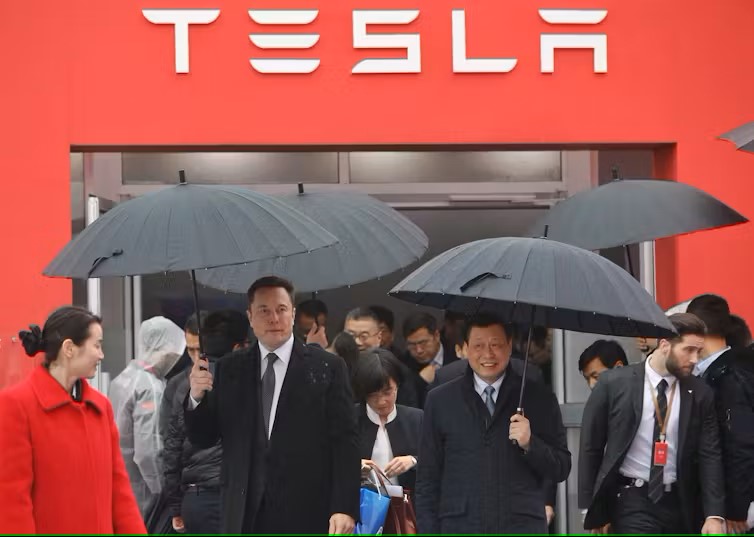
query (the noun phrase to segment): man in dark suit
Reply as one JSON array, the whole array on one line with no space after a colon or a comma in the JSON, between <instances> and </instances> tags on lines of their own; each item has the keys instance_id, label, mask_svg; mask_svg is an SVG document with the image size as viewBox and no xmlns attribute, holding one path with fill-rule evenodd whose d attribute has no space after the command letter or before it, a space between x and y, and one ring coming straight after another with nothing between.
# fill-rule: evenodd
<instances>
[{"instance_id":1,"label":"man in dark suit","mask_svg":"<svg viewBox=\"0 0 754 537\"><path fill-rule=\"evenodd\" d=\"M733 341L736 347L729 346L725 336L730 335L734 326L727 301L722 297L710 294L703 294L690 301L687 311L698 316L707 326L704 349L705 358L696 365L695 373L711 387L715 395L717 416L720 429L725 473L727 528L734 533L746 533L749 529L747 522L747 515L754 499L754 359L752 351L745 347L746 341Z\"/></svg>"},{"instance_id":2,"label":"man in dark suit","mask_svg":"<svg viewBox=\"0 0 754 537\"><path fill-rule=\"evenodd\" d=\"M512 340L504 324L493 315L480 315L470 319L465 329L469 367L465 375L431 390L426 401L417 480L416 501L418 529L421 533L547 533L544 481L564 481L570 472L571 459L557 399L543 384L527 381L523 404L525 415L517 414L518 398L522 380L509 366Z\"/></svg>"},{"instance_id":3,"label":"man in dark suit","mask_svg":"<svg viewBox=\"0 0 754 537\"><path fill-rule=\"evenodd\" d=\"M678 334L675 339L660 339L657 347L643 363L608 370L601 375L585 407L582 424L579 463L579 507L588 509L583 526L595 533L699 533L708 534L723 533L723 519L725 506L723 472L713 394L703 381L691 375L704 344L705 325L695 315L680 313L669 317Z\"/></svg>"},{"instance_id":4,"label":"man in dark suit","mask_svg":"<svg viewBox=\"0 0 754 537\"><path fill-rule=\"evenodd\" d=\"M208 367L206 360L198 360L191 372L190 389L185 415L188 438L199 446L209 447L221 437L224 451L221 473L224 507L224 533L351 533L359 513L360 465L356 425L347 371L343 360L316 347L305 345L292 336L294 312L292 283L280 278L265 276L250 286L248 317L259 344L230 354L217 363L214 375L200 366Z\"/></svg>"},{"instance_id":5,"label":"man in dark suit","mask_svg":"<svg viewBox=\"0 0 754 537\"><path fill-rule=\"evenodd\" d=\"M418 312L411 315L404 321L403 330L407 351L400 359L411 370L419 400L418 408L423 408L428 388L433 381L438 370L457 361L454 342L443 341L441 335L436 318L428 313Z\"/></svg>"}]
</instances>

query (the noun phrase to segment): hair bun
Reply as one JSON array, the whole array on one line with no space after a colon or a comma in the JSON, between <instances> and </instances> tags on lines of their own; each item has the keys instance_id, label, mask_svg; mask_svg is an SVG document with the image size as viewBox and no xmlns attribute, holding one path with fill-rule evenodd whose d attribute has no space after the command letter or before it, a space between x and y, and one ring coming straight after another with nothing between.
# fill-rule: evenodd
<instances>
[{"instance_id":1,"label":"hair bun","mask_svg":"<svg viewBox=\"0 0 754 537\"><path fill-rule=\"evenodd\" d=\"M45 344L41 328L37 325L30 325L30 330L23 330L19 332L19 336L22 342L24 349L28 356L34 356L41 351L44 350Z\"/></svg>"}]
</instances>

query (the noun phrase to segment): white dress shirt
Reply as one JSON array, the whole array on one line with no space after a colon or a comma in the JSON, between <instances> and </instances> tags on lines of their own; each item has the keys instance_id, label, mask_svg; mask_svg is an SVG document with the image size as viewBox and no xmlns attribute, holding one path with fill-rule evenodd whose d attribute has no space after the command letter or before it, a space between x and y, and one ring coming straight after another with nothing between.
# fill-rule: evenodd
<instances>
[{"instance_id":1,"label":"white dress shirt","mask_svg":"<svg viewBox=\"0 0 754 537\"><path fill-rule=\"evenodd\" d=\"M394 420L397 415L397 406L395 406L387 418L385 424L383 424L379 415L366 403L366 411L368 419L378 426L378 430L372 452L371 459L378 467L384 471L387 465L392 461L394 457L388 433L386 429L386 425ZM397 484L397 475L396 481L390 480L393 484Z\"/></svg>"},{"instance_id":2,"label":"white dress shirt","mask_svg":"<svg viewBox=\"0 0 754 537\"><path fill-rule=\"evenodd\" d=\"M276 409L293 349L294 338L292 334L289 339L274 351L268 349L259 341L260 359L260 379L266 370L268 360L267 355L273 352L277 355L278 359L274 362L273 367L275 374L275 385L270 416L268 438L272 431L276 414ZM194 398L189 395L189 409L193 410L200 404Z\"/></svg>"},{"instance_id":3,"label":"white dress shirt","mask_svg":"<svg viewBox=\"0 0 754 537\"><path fill-rule=\"evenodd\" d=\"M270 353L274 353L278 359L273 363L273 367L275 374L275 384L269 422L268 439L272 432L276 415L276 410L284 380L291 357L294 341L293 334L289 339L275 350L268 349L259 341L260 359L260 378L264 375L268 361L267 357Z\"/></svg>"},{"instance_id":4,"label":"white dress shirt","mask_svg":"<svg viewBox=\"0 0 754 537\"><path fill-rule=\"evenodd\" d=\"M475 373L473 374L474 380L474 384L475 390L482 399L483 402L485 402L485 398L484 391L487 387L491 385L495 390L493 394L493 403L496 403L497 399L499 395L501 385L505 377L505 373L498 379L494 383L490 384L485 381Z\"/></svg>"},{"instance_id":5,"label":"white dress shirt","mask_svg":"<svg viewBox=\"0 0 754 537\"><path fill-rule=\"evenodd\" d=\"M651 356L645 362L645 377L643 393L643 404L640 425L623 462L619 470L620 474L629 478L641 479L648 483L653 456L654 445L657 440L654 436L654 425L656 421L656 413L650 388L654 390L657 396L657 386L663 378L668 384L665 393L668 398L678 380L673 375L661 376L650 366ZM667 462L664 468L663 483L667 485L675 482L677 478L677 459L680 404L680 388L676 387L673 394L672 405L666 431L666 441L668 445L668 451ZM671 405L670 399L667 405Z\"/></svg>"},{"instance_id":6,"label":"white dress shirt","mask_svg":"<svg viewBox=\"0 0 754 537\"><path fill-rule=\"evenodd\" d=\"M433 366L437 368L443 367L444 363L444 349L442 344L441 344L437 353L430 363Z\"/></svg>"},{"instance_id":7,"label":"white dress shirt","mask_svg":"<svg viewBox=\"0 0 754 537\"><path fill-rule=\"evenodd\" d=\"M717 352L710 355L701 361L697 363L694 369L694 375L699 376L703 375L706 371L714 362L717 359L723 354L728 351L732 347L728 346L723 349Z\"/></svg>"}]
</instances>

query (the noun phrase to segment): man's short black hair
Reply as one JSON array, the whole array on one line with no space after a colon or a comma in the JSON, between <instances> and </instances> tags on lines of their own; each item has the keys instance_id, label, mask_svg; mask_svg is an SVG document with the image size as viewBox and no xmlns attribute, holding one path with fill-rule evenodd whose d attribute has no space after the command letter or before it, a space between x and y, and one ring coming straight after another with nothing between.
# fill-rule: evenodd
<instances>
[{"instance_id":1,"label":"man's short black hair","mask_svg":"<svg viewBox=\"0 0 754 537\"><path fill-rule=\"evenodd\" d=\"M376 314L378 321L383 324L388 328L390 332L393 332L394 330L395 317L393 312L388 308L383 306L377 305L373 305L368 307Z\"/></svg>"},{"instance_id":2,"label":"man's short black hair","mask_svg":"<svg viewBox=\"0 0 754 537\"><path fill-rule=\"evenodd\" d=\"M412 334L424 328L431 334L437 333L438 329L438 321L433 315L423 312L416 312L409 316L403 323L403 334L404 338L408 338Z\"/></svg>"},{"instance_id":3,"label":"man's short black hair","mask_svg":"<svg viewBox=\"0 0 754 537\"><path fill-rule=\"evenodd\" d=\"M464 324L463 333L463 342L468 344L471 329L475 327L482 328L497 325L503 328L508 339L510 340L515 334L514 326L512 324L506 323L498 316L492 313L479 313L468 318Z\"/></svg>"},{"instance_id":4,"label":"man's short black hair","mask_svg":"<svg viewBox=\"0 0 754 537\"><path fill-rule=\"evenodd\" d=\"M627 357L624 349L617 341L611 340L598 340L585 349L580 356L578 363L579 371L583 371L588 364L597 357L602 364L609 369L613 368L620 362L624 365L628 365Z\"/></svg>"},{"instance_id":5,"label":"man's short black hair","mask_svg":"<svg viewBox=\"0 0 754 537\"><path fill-rule=\"evenodd\" d=\"M318 299L308 299L299 303L296 307L296 318L302 315L316 319L322 314L326 316L328 315L328 309L326 304L322 301Z\"/></svg>"},{"instance_id":6,"label":"man's short black hair","mask_svg":"<svg viewBox=\"0 0 754 537\"><path fill-rule=\"evenodd\" d=\"M707 330L708 335L720 337L725 337L728 333L731 323L729 306L726 300L721 296L710 294L705 294L697 297L692 300L687 308L686 312L695 315L702 320Z\"/></svg>"},{"instance_id":7,"label":"man's short black hair","mask_svg":"<svg viewBox=\"0 0 754 537\"><path fill-rule=\"evenodd\" d=\"M203 325L202 332L202 337L209 337L214 335L226 337L233 345L234 345L248 342L250 329L248 318L244 314L239 311L230 309L215 311L207 315Z\"/></svg>"},{"instance_id":8,"label":"man's short black hair","mask_svg":"<svg viewBox=\"0 0 754 537\"><path fill-rule=\"evenodd\" d=\"M256 291L263 288L284 288L290 297L292 305L294 302L294 298L295 290L293 284L287 279L276 276L266 276L258 279L250 286L247 292L247 298L250 305L253 301Z\"/></svg>"},{"instance_id":9,"label":"man's short black hair","mask_svg":"<svg viewBox=\"0 0 754 537\"><path fill-rule=\"evenodd\" d=\"M745 320L741 317L737 315L731 315L731 322L727 333L726 340L727 344L733 348L740 348L749 346L752 341L752 334Z\"/></svg>"}]
</instances>

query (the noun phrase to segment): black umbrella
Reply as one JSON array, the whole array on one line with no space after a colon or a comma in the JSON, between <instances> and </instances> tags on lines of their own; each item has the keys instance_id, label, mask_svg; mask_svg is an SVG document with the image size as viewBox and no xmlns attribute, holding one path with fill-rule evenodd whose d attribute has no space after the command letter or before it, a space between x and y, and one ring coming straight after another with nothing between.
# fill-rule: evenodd
<instances>
[{"instance_id":1,"label":"black umbrella","mask_svg":"<svg viewBox=\"0 0 754 537\"><path fill-rule=\"evenodd\" d=\"M186 184L181 172L181 184L121 203L96 220L66 245L44 270L44 275L77 278L142 275L162 272L191 271L195 308L199 311L195 274L196 269L236 264L303 253L335 245L338 239L309 218L273 197L238 187L195 185Z\"/></svg>"},{"instance_id":2,"label":"black umbrella","mask_svg":"<svg viewBox=\"0 0 754 537\"><path fill-rule=\"evenodd\" d=\"M530 230L529 235L533 237L540 236L547 225L549 231L548 238L592 250L621 246L707 229L744 223L749 220L714 197L692 186L674 181L654 179L618 179L596 188L578 193L552 207ZM629 256L629 272L633 272Z\"/></svg>"},{"instance_id":3,"label":"black umbrella","mask_svg":"<svg viewBox=\"0 0 754 537\"><path fill-rule=\"evenodd\" d=\"M443 253L421 266L389 292L391 296L417 304L471 315L480 312L494 312L508 322L530 325L529 344L531 340L531 329L534 325L591 333L628 336L666 337L675 334L674 328L658 305L633 277L612 262L596 254L580 248L548 239L520 238L496 238L481 240L461 245ZM527 343L526 361L530 351Z\"/></svg>"},{"instance_id":4,"label":"black umbrella","mask_svg":"<svg viewBox=\"0 0 754 537\"><path fill-rule=\"evenodd\" d=\"M203 285L231 292L245 292L249 282L261 275L273 273L295 282L299 291L316 291L357 284L387 275L416 261L424 254L428 246L428 239L422 230L407 218L386 204L366 194L352 193L302 193L279 197L286 204L309 217L338 238L339 243L333 247L306 254L265 260L253 263L217 268L199 272L196 277Z\"/></svg>"},{"instance_id":5,"label":"black umbrella","mask_svg":"<svg viewBox=\"0 0 754 537\"><path fill-rule=\"evenodd\" d=\"M720 138L733 142L737 149L749 152L754 152L754 122L749 122L721 135Z\"/></svg>"}]
</instances>

